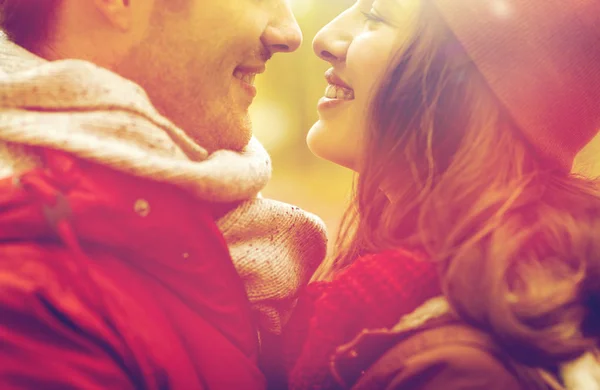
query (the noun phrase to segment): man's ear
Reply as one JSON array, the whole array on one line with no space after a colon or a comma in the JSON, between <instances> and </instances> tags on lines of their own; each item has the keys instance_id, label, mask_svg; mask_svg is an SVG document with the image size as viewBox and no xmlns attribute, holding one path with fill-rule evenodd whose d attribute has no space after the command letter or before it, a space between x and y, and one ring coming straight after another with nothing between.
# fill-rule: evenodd
<instances>
[{"instance_id":1,"label":"man's ear","mask_svg":"<svg viewBox=\"0 0 600 390\"><path fill-rule=\"evenodd\" d=\"M123 32L130 30L132 26L133 20L131 5L130 6L131 0L92 0L100 14L104 15L108 22Z\"/></svg>"}]
</instances>

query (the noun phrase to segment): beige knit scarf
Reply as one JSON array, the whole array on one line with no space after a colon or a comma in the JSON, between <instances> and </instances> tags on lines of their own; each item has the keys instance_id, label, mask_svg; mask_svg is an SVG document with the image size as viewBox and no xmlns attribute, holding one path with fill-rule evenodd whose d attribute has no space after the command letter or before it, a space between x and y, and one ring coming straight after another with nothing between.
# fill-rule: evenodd
<instances>
[{"instance_id":1,"label":"beige knit scarf","mask_svg":"<svg viewBox=\"0 0 600 390\"><path fill-rule=\"evenodd\" d=\"M297 208L278 202L261 198L259 194L270 178L271 171L270 158L258 141L253 139L242 153L223 150L210 154L196 144L181 130L157 112L139 86L111 72L87 62L72 60L48 62L5 40L0 38L0 178L16 174L40 164L31 146L53 147L132 175L177 185L200 199L216 203L240 202L238 206L217 222L226 239L236 268L244 283L261 329L278 333L291 312L298 289L305 284L325 255L326 242L323 224L318 218Z\"/></svg>"}]
</instances>

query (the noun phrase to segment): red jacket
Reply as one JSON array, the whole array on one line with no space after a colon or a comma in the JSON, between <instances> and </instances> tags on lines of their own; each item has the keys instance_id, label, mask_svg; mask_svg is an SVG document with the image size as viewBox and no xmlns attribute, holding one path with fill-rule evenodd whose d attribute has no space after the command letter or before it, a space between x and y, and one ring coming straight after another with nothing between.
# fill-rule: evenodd
<instances>
[{"instance_id":1,"label":"red jacket","mask_svg":"<svg viewBox=\"0 0 600 390\"><path fill-rule=\"evenodd\" d=\"M46 150L46 167L0 181L0 386L3 390L22 389L264 389L264 379L257 367L257 337L252 323L249 304L221 234L215 224L210 206L169 185L136 178L90 163Z\"/></svg>"}]
</instances>

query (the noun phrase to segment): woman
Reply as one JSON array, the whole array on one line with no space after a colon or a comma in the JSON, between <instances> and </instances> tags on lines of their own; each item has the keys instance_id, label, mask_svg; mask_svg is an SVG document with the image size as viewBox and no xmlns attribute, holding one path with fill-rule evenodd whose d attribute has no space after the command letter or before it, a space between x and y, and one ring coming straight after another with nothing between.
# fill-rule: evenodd
<instances>
[{"instance_id":1,"label":"woman","mask_svg":"<svg viewBox=\"0 0 600 390\"><path fill-rule=\"evenodd\" d=\"M314 51L333 66L325 75L330 85L319 105L319 120L309 132L308 143L313 153L359 172L356 198L347 216L334 259L302 296L287 333L287 351L290 362L291 388L430 389L502 389L595 388L591 370L572 375L572 362L583 356L576 366L596 363L589 353L597 343L598 290L600 263L600 194L598 182L569 174L575 154L595 136L600 125L600 3L591 1L529 0L359 0L321 31L314 40Z\"/></svg>"}]
</instances>

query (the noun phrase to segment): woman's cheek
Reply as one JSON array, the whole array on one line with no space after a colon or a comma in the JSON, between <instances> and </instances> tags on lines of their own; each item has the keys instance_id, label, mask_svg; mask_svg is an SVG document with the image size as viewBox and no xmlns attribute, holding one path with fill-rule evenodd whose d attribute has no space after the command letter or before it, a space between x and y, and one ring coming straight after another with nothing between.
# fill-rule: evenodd
<instances>
[{"instance_id":1,"label":"woman's cheek","mask_svg":"<svg viewBox=\"0 0 600 390\"><path fill-rule=\"evenodd\" d=\"M352 82L356 95L359 96L373 89L384 74L392 58L395 36L391 31L371 32L367 32L355 38L347 53L346 64L349 78Z\"/></svg>"}]
</instances>

